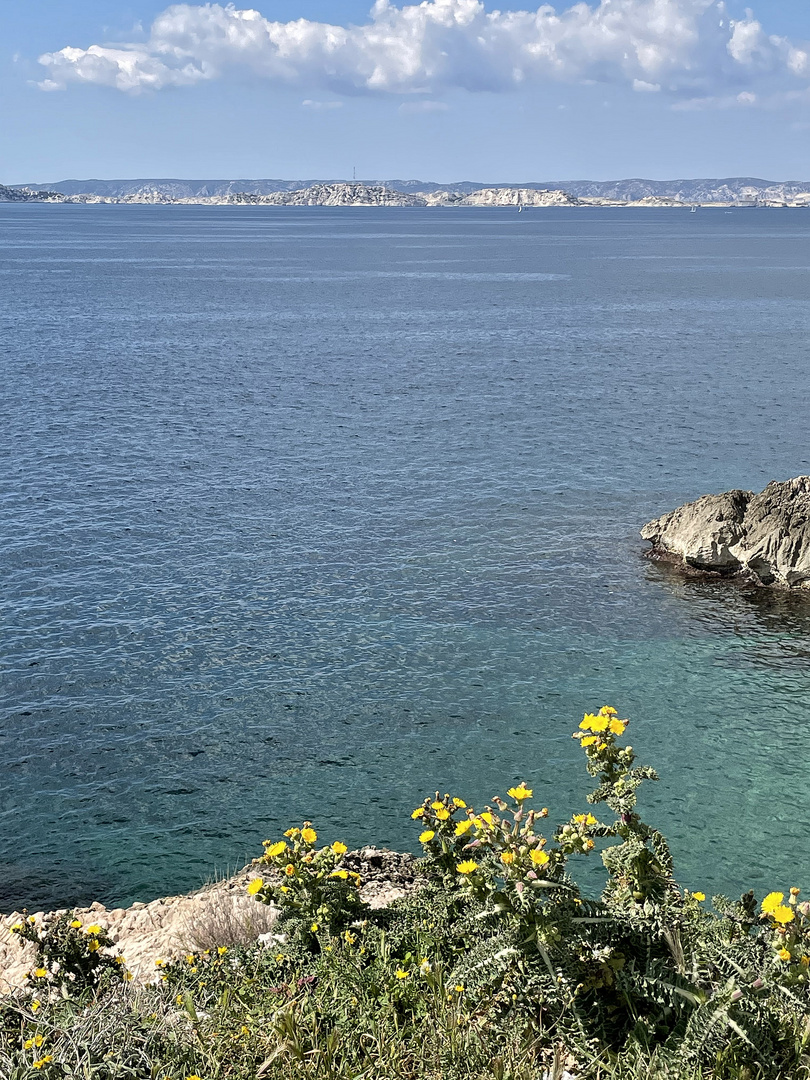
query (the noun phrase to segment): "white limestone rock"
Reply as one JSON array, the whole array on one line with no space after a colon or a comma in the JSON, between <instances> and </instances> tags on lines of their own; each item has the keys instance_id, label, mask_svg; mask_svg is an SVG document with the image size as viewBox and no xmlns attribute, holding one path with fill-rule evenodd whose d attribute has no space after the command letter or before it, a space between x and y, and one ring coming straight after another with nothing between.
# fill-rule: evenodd
<instances>
[{"instance_id":1,"label":"white limestone rock","mask_svg":"<svg viewBox=\"0 0 810 1080\"><path fill-rule=\"evenodd\" d=\"M707 495L647 523L641 530L642 537L653 543L653 551L678 557L688 566L701 570L731 573L740 571L739 560L733 552L744 536L743 520L748 503L753 496L752 492L738 489L717 495Z\"/></svg>"},{"instance_id":2,"label":"white limestone rock","mask_svg":"<svg viewBox=\"0 0 810 1080\"><path fill-rule=\"evenodd\" d=\"M650 555L679 563L686 568L729 576L738 575L760 585L788 588L810 588L810 476L801 476L785 481L773 481L759 494L738 490L702 497L646 524L640 534L653 545Z\"/></svg>"}]
</instances>

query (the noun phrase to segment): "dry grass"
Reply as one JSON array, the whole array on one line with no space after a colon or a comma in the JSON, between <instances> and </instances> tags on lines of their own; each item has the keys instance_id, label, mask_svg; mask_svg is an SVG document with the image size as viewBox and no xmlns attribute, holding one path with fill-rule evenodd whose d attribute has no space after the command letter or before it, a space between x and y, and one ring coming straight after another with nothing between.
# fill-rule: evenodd
<instances>
[{"instance_id":1,"label":"dry grass","mask_svg":"<svg viewBox=\"0 0 810 1080\"><path fill-rule=\"evenodd\" d=\"M191 952L202 952L222 946L231 947L250 944L273 929L277 916L276 910L239 891L220 889L214 886L206 903L197 905L187 916L180 934L182 949Z\"/></svg>"}]
</instances>

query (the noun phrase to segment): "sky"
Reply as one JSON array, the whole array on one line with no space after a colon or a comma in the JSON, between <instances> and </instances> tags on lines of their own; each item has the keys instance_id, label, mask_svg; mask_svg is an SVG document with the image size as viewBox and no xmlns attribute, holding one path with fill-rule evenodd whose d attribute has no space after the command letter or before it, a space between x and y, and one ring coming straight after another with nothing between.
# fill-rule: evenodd
<instances>
[{"instance_id":1,"label":"sky","mask_svg":"<svg viewBox=\"0 0 810 1080\"><path fill-rule=\"evenodd\" d=\"M254 178L327 179L356 177L517 183L572 179L727 177L810 180L810 3L804 0L724 0L606 0L532 7L506 0L501 8L481 0L365 0L237 0L233 3L167 3L155 0L0 0L0 184L45 183L71 178Z\"/></svg>"}]
</instances>

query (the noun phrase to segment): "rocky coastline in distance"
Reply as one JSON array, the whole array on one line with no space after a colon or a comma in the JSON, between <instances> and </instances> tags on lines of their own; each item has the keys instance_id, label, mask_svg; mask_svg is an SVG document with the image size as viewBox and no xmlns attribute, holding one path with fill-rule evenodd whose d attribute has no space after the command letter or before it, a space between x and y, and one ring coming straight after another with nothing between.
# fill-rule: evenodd
<instances>
[{"instance_id":1,"label":"rocky coastline in distance","mask_svg":"<svg viewBox=\"0 0 810 1080\"><path fill-rule=\"evenodd\" d=\"M217 181L145 180L124 181L72 180L48 185L0 186L0 202L108 204L368 207L492 207L515 208L612 206L639 207L810 207L810 182L776 182L751 178L732 178L721 180L634 181L579 181L518 185L479 185L466 181L447 186L418 181L340 181L328 182L271 180Z\"/></svg>"}]
</instances>

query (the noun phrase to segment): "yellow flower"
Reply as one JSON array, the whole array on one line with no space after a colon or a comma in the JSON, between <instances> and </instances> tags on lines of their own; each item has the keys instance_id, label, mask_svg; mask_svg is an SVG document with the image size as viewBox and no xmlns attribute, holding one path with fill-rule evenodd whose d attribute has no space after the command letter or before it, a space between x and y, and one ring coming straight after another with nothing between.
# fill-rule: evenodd
<instances>
[{"instance_id":1,"label":"yellow flower","mask_svg":"<svg viewBox=\"0 0 810 1080\"><path fill-rule=\"evenodd\" d=\"M286 876L291 877L295 875L296 871L294 865L290 864L287 864L284 871Z\"/></svg>"},{"instance_id":2,"label":"yellow flower","mask_svg":"<svg viewBox=\"0 0 810 1080\"><path fill-rule=\"evenodd\" d=\"M472 860L465 860L456 865L456 869L459 874L466 875L473 873L477 868L477 863Z\"/></svg>"},{"instance_id":3,"label":"yellow flower","mask_svg":"<svg viewBox=\"0 0 810 1080\"><path fill-rule=\"evenodd\" d=\"M317 840L317 834L314 829L307 827L302 830L301 836L305 843L310 844L314 844Z\"/></svg>"},{"instance_id":4,"label":"yellow flower","mask_svg":"<svg viewBox=\"0 0 810 1080\"><path fill-rule=\"evenodd\" d=\"M419 841L422 843L426 843L433 839L435 835L435 831L429 829L422 832L419 837Z\"/></svg>"},{"instance_id":5,"label":"yellow flower","mask_svg":"<svg viewBox=\"0 0 810 1080\"><path fill-rule=\"evenodd\" d=\"M300 830L294 827L285 831L284 836L288 838L293 838L300 834Z\"/></svg>"},{"instance_id":6,"label":"yellow flower","mask_svg":"<svg viewBox=\"0 0 810 1080\"><path fill-rule=\"evenodd\" d=\"M37 1034L37 1035L25 1041L24 1045L24 1049L30 1049L33 1047L38 1047L42 1046L44 1039L41 1034Z\"/></svg>"},{"instance_id":7,"label":"yellow flower","mask_svg":"<svg viewBox=\"0 0 810 1080\"><path fill-rule=\"evenodd\" d=\"M470 818L460 821L455 825L455 836L459 837L464 835L473 827L473 822Z\"/></svg>"},{"instance_id":8,"label":"yellow flower","mask_svg":"<svg viewBox=\"0 0 810 1080\"><path fill-rule=\"evenodd\" d=\"M597 823L597 819L590 813L582 814L574 815L573 822L577 824L593 825Z\"/></svg>"},{"instance_id":9,"label":"yellow flower","mask_svg":"<svg viewBox=\"0 0 810 1080\"><path fill-rule=\"evenodd\" d=\"M775 921L780 924L785 925L793 921L795 917L794 912L790 907L784 905L780 905L770 913Z\"/></svg>"},{"instance_id":10,"label":"yellow flower","mask_svg":"<svg viewBox=\"0 0 810 1080\"><path fill-rule=\"evenodd\" d=\"M37 1009L41 1006L41 1002L37 999L33 999L30 1006L35 1013Z\"/></svg>"},{"instance_id":11,"label":"yellow flower","mask_svg":"<svg viewBox=\"0 0 810 1080\"><path fill-rule=\"evenodd\" d=\"M345 870L334 870L330 875L330 877L337 878L344 880L348 880L349 873Z\"/></svg>"},{"instance_id":12,"label":"yellow flower","mask_svg":"<svg viewBox=\"0 0 810 1080\"><path fill-rule=\"evenodd\" d=\"M92 952L98 951L100 947L99 942L94 938L88 942L87 945L89 951Z\"/></svg>"},{"instance_id":13,"label":"yellow flower","mask_svg":"<svg viewBox=\"0 0 810 1080\"><path fill-rule=\"evenodd\" d=\"M438 820L443 821L449 819L450 815L450 811L443 807L436 811L436 816Z\"/></svg>"},{"instance_id":14,"label":"yellow flower","mask_svg":"<svg viewBox=\"0 0 810 1080\"><path fill-rule=\"evenodd\" d=\"M351 945L355 943L357 939L355 934L351 933L348 929L343 934L343 938L347 944Z\"/></svg>"},{"instance_id":15,"label":"yellow flower","mask_svg":"<svg viewBox=\"0 0 810 1080\"><path fill-rule=\"evenodd\" d=\"M770 892L763 900L761 906L762 911L767 914L771 914L778 907L781 905L785 895L781 892Z\"/></svg>"},{"instance_id":16,"label":"yellow flower","mask_svg":"<svg viewBox=\"0 0 810 1080\"><path fill-rule=\"evenodd\" d=\"M222 956L228 952L228 947L224 946L218 946L217 951L218 955Z\"/></svg>"},{"instance_id":17,"label":"yellow flower","mask_svg":"<svg viewBox=\"0 0 810 1080\"><path fill-rule=\"evenodd\" d=\"M479 815L478 821L483 821L486 825L491 826L494 824L494 819L493 815L489 812L484 812Z\"/></svg>"},{"instance_id":18,"label":"yellow flower","mask_svg":"<svg viewBox=\"0 0 810 1080\"><path fill-rule=\"evenodd\" d=\"M608 727L611 733L615 735L620 736L624 733L626 726L625 722L615 718L610 720Z\"/></svg>"},{"instance_id":19,"label":"yellow flower","mask_svg":"<svg viewBox=\"0 0 810 1080\"><path fill-rule=\"evenodd\" d=\"M464 800L457 797L454 797L452 801L455 807L461 809L466 809L467 804Z\"/></svg>"},{"instance_id":20,"label":"yellow flower","mask_svg":"<svg viewBox=\"0 0 810 1080\"><path fill-rule=\"evenodd\" d=\"M590 730L592 722L597 719L596 714L592 714L586 713L582 721L580 722L579 727L580 730Z\"/></svg>"},{"instance_id":21,"label":"yellow flower","mask_svg":"<svg viewBox=\"0 0 810 1080\"><path fill-rule=\"evenodd\" d=\"M439 801L435 801L431 803L431 807L435 812L444 808L444 803Z\"/></svg>"},{"instance_id":22,"label":"yellow flower","mask_svg":"<svg viewBox=\"0 0 810 1080\"><path fill-rule=\"evenodd\" d=\"M12 933L19 933L23 928L23 924L18 922L12 925L10 929Z\"/></svg>"},{"instance_id":23,"label":"yellow flower","mask_svg":"<svg viewBox=\"0 0 810 1080\"><path fill-rule=\"evenodd\" d=\"M600 710L600 714L602 715L617 716L617 711L615 708L608 706L602 706Z\"/></svg>"},{"instance_id":24,"label":"yellow flower","mask_svg":"<svg viewBox=\"0 0 810 1080\"><path fill-rule=\"evenodd\" d=\"M705 901L706 898L703 892L698 891L692 893L692 897L698 901L701 902Z\"/></svg>"},{"instance_id":25,"label":"yellow flower","mask_svg":"<svg viewBox=\"0 0 810 1080\"><path fill-rule=\"evenodd\" d=\"M528 798L531 798L533 794L533 790L520 783L518 786L508 789L507 794L515 800L520 802Z\"/></svg>"},{"instance_id":26,"label":"yellow flower","mask_svg":"<svg viewBox=\"0 0 810 1080\"><path fill-rule=\"evenodd\" d=\"M550 860L549 855L545 852L534 848L530 853L531 862L536 866L542 866L547 864Z\"/></svg>"},{"instance_id":27,"label":"yellow flower","mask_svg":"<svg viewBox=\"0 0 810 1080\"><path fill-rule=\"evenodd\" d=\"M581 744L583 747L587 747L597 742L596 736L588 736L581 739Z\"/></svg>"},{"instance_id":28,"label":"yellow flower","mask_svg":"<svg viewBox=\"0 0 810 1080\"><path fill-rule=\"evenodd\" d=\"M592 719L590 726L590 730L594 732L603 732L607 730L609 725L609 721L607 717L602 715L598 715Z\"/></svg>"},{"instance_id":29,"label":"yellow flower","mask_svg":"<svg viewBox=\"0 0 810 1080\"><path fill-rule=\"evenodd\" d=\"M500 856L501 861L506 865L510 865L514 862L515 858L514 852L510 851L503 851Z\"/></svg>"},{"instance_id":30,"label":"yellow flower","mask_svg":"<svg viewBox=\"0 0 810 1080\"><path fill-rule=\"evenodd\" d=\"M403 979L408 978L409 972L401 968L397 968L395 972L396 979Z\"/></svg>"},{"instance_id":31,"label":"yellow flower","mask_svg":"<svg viewBox=\"0 0 810 1080\"><path fill-rule=\"evenodd\" d=\"M777 955L781 961L786 962L791 960L791 953L785 948L783 948L778 951Z\"/></svg>"},{"instance_id":32,"label":"yellow flower","mask_svg":"<svg viewBox=\"0 0 810 1080\"><path fill-rule=\"evenodd\" d=\"M319 925L317 922L313 922L310 927L310 931L314 933L318 931L319 929Z\"/></svg>"},{"instance_id":33,"label":"yellow flower","mask_svg":"<svg viewBox=\"0 0 810 1080\"><path fill-rule=\"evenodd\" d=\"M75 929L81 928L82 924L79 919L75 919L71 921L70 926Z\"/></svg>"},{"instance_id":34,"label":"yellow flower","mask_svg":"<svg viewBox=\"0 0 810 1080\"><path fill-rule=\"evenodd\" d=\"M415 820L420 818L424 816L425 811L425 807L420 807L412 811L411 818Z\"/></svg>"},{"instance_id":35,"label":"yellow flower","mask_svg":"<svg viewBox=\"0 0 810 1080\"><path fill-rule=\"evenodd\" d=\"M40 967L34 970L34 976L37 978L43 978L47 977L48 972L44 967Z\"/></svg>"},{"instance_id":36,"label":"yellow flower","mask_svg":"<svg viewBox=\"0 0 810 1080\"><path fill-rule=\"evenodd\" d=\"M250 895L255 895L261 891L264 885L263 878L258 877L251 880L247 886L247 893Z\"/></svg>"},{"instance_id":37,"label":"yellow flower","mask_svg":"<svg viewBox=\"0 0 810 1080\"><path fill-rule=\"evenodd\" d=\"M800 964L805 967L810 966L810 956L803 955L800 959Z\"/></svg>"},{"instance_id":38,"label":"yellow flower","mask_svg":"<svg viewBox=\"0 0 810 1080\"><path fill-rule=\"evenodd\" d=\"M337 855L340 856L346 853L348 849L346 845L339 841L335 841L331 846L332 852Z\"/></svg>"},{"instance_id":39,"label":"yellow flower","mask_svg":"<svg viewBox=\"0 0 810 1080\"><path fill-rule=\"evenodd\" d=\"M96 924L92 924L86 928L86 933L89 935L97 935L101 933L102 929L100 925Z\"/></svg>"},{"instance_id":40,"label":"yellow flower","mask_svg":"<svg viewBox=\"0 0 810 1080\"><path fill-rule=\"evenodd\" d=\"M47 1064L53 1061L53 1054L48 1054L42 1058L37 1060L32 1063L33 1068L37 1069L41 1069Z\"/></svg>"},{"instance_id":41,"label":"yellow flower","mask_svg":"<svg viewBox=\"0 0 810 1080\"><path fill-rule=\"evenodd\" d=\"M456 984L454 988L456 992L460 994L464 992L465 988L462 984Z\"/></svg>"},{"instance_id":42,"label":"yellow flower","mask_svg":"<svg viewBox=\"0 0 810 1080\"><path fill-rule=\"evenodd\" d=\"M268 845L265 851L265 856L268 858L276 858L287 850L287 846L286 842L282 840Z\"/></svg>"}]
</instances>

